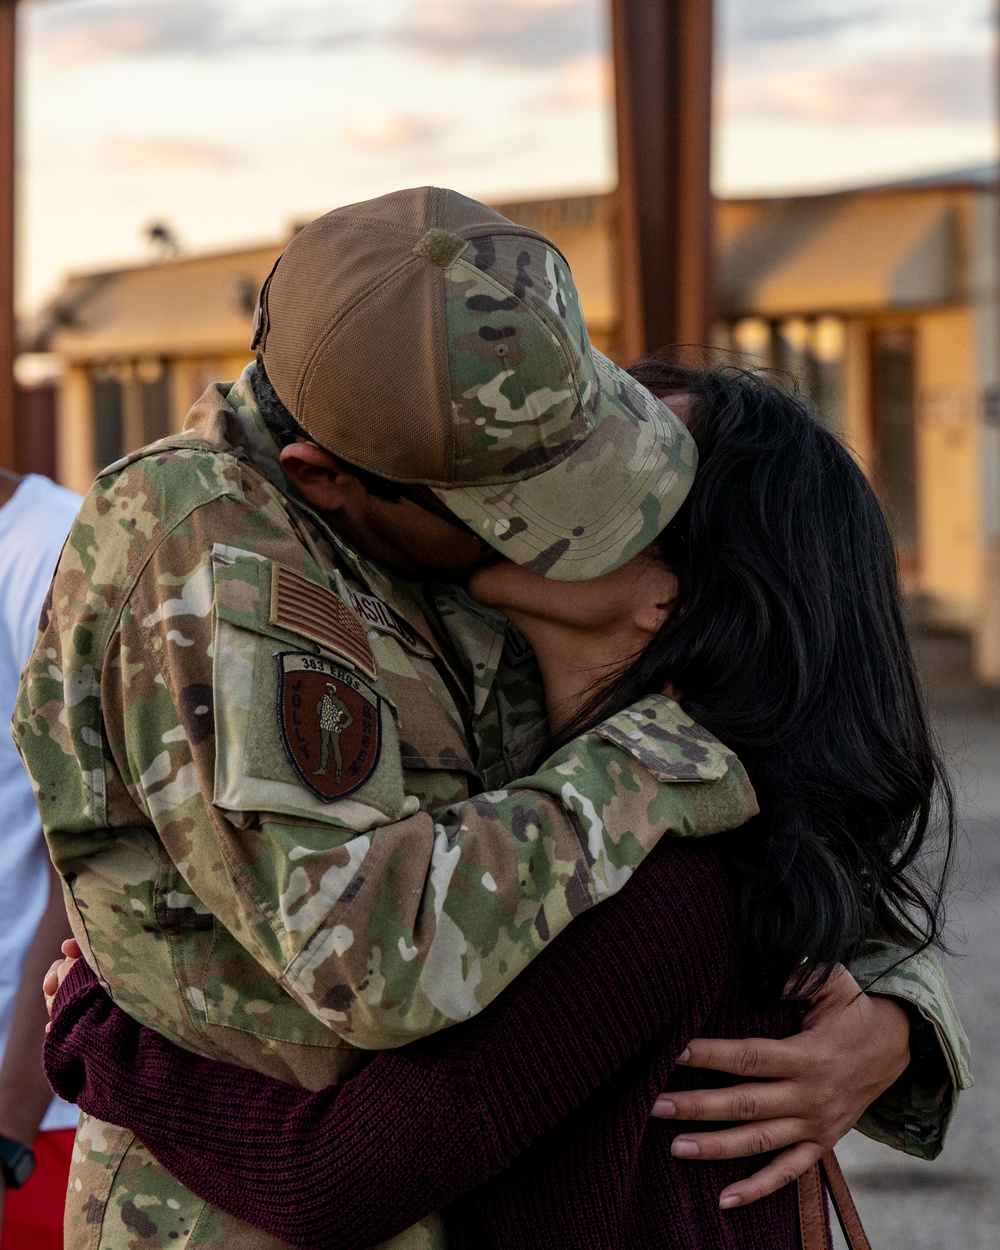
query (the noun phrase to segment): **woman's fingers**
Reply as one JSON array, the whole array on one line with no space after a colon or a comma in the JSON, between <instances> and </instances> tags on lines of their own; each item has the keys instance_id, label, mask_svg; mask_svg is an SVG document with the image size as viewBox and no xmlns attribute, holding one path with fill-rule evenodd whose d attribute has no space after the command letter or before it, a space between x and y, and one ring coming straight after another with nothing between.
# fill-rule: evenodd
<instances>
[{"instance_id":1,"label":"woman's fingers","mask_svg":"<svg viewBox=\"0 0 1000 1250\"><path fill-rule=\"evenodd\" d=\"M740 1158L783 1150L807 1140L803 1121L793 1118L762 1121L709 1133L684 1133L675 1138L671 1146L673 1157L703 1161Z\"/></svg>"},{"instance_id":2,"label":"woman's fingers","mask_svg":"<svg viewBox=\"0 0 1000 1250\"><path fill-rule=\"evenodd\" d=\"M779 1190L803 1174L826 1153L824 1147L814 1142L803 1142L782 1152L764 1167L750 1177L724 1189L720 1195L719 1206L725 1209L748 1205Z\"/></svg>"},{"instance_id":3,"label":"woman's fingers","mask_svg":"<svg viewBox=\"0 0 1000 1250\"><path fill-rule=\"evenodd\" d=\"M684 1067L715 1070L747 1078L793 1078L803 1073L810 1056L804 1053L799 1039L801 1035L796 1035L791 1038L778 1040L757 1038L741 1039L693 1039L678 1060Z\"/></svg>"},{"instance_id":4,"label":"woman's fingers","mask_svg":"<svg viewBox=\"0 0 1000 1250\"><path fill-rule=\"evenodd\" d=\"M802 1093L793 1082L776 1081L696 1091L672 1091L659 1095L650 1114L655 1118L667 1118L679 1121L711 1121L720 1122L769 1120L788 1117L801 1118L809 1109L805 1105Z\"/></svg>"},{"instance_id":5,"label":"woman's fingers","mask_svg":"<svg viewBox=\"0 0 1000 1250\"><path fill-rule=\"evenodd\" d=\"M54 998L70 970L80 956L80 949L75 940L69 939L61 945L65 956L61 959L53 962L43 979L42 988L48 1013L51 1019Z\"/></svg>"},{"instance_id":6,"label":"woman's fingers","mask_svg":"<svg viewBox=\"0 0 1000 1250\"><path fill-rule=\"evenodd\" d=\"M83 953L76 939L70 938L63 941L61 948L63 955L72 961L81 958Z\"/></svg>"},{"instance_id":7,"label":"woman's fingers","mask_svg":"<svg viewBox=\"0 0 1000 1250\"><path fill-rule=\"evenodd\" d=\"M77 961L79 956L66 955L56 966L57 989L61 987L67 975Z\"/></svg>"},{"instance_id":8,"label":"woman's fingers","mask_svg":"<svg viewBox=\"0 0 1000 1250\"><path fill-rule=\"evenodd\" d=\"M58 978L58 971L64 960L56 960L50 966L43 979L42 987L43 993L48 1003L57 991L60 982Z\"/></svg>"}]
</instances>

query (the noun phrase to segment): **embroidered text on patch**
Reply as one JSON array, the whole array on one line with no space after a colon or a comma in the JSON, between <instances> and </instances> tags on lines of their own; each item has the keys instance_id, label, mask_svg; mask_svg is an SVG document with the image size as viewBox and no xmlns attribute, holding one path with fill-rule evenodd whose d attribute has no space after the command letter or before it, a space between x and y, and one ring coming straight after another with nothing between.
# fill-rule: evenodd
<instances>
[{"instance_id":1,"label":"embroidered text on patch","mask_svg":"<svg viewBox=\"0 0 1000 1250\"><path fill-rule=\"evenodd\" d=\"M408 650L414 654L423 658L434 658L435 654L432 648L379 598L350 589L349 594L353 607L362 621L372 626L377 630L391 634Z\"/></svg>"},{"instance_id":2,"label":"embroidered text on patch","mask_svg":"<svg viewBox=\"0 0 1000 1250\"><path fill-rule=\"evenodd\" d=\"M377 677L377 668L364 628L349 607L331 591L276 563L272 567L270 623L309 638L353 663L372 678Z\"/></svg>"}]
</instances>

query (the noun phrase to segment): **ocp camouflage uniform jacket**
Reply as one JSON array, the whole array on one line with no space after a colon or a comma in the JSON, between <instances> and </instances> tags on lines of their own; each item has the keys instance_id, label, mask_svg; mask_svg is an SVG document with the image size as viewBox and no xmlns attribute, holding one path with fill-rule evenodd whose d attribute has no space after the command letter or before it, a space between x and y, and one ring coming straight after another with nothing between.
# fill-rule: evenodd
<instances>
[{"instance_id":1,"label":"ocp camouflage uniform jacket","mask_svg":"<svg viewBox=\"0 0 1000 1250\"><path fill-rule=\"evenodd\" d=\"M420 586L387 576L337 537L287 483L244 376L233 388L211 388L191 412L185 431L107 469L91 491L68 540L21 689L13 730L33 781L54 862L65 880L74 933L113 998L132 1015L192 1050L314 1088L349 1077L372 1050L396 1046L476 1014L578 913L618 890L662 834L703 835L738 826L756 811L752 792L738 760L658 695L608 721L525 776L545 731L534 660L495 614L473 604L455 586ZM155 1245L272 1247L274 1241L206 1206L166 1175L127 1133L86 1119L80 1129L67 1216L67 1246L109 1249ZM939 968L923 956L877 987L917 1002L936 1023L959 1085L965 1076L963 1042ZM952 1102L950 1085L889 1104L875 1131L895 1144L932 1152ZM441 1230L432 1218L392 1246L437 1246ZM868 970L874 976L900 958L893 949Z\"/></svg>"}]
</instances>

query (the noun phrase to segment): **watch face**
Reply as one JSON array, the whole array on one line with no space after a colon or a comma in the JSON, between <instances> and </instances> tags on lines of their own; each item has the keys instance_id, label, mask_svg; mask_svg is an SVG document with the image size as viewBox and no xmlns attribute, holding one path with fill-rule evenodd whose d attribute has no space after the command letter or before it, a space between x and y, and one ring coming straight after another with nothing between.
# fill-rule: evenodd
<instances>
[{"instance_id":1,"label":"watch face","mask_svg":"<svg viewBox=\"0 0 1000 1250\"><path fill-rule=\"evenodd\" d=\"M0 1160L7 1185L12 1188L18 1188L24 1184L34 1170L35 1160L32 1151L21 1143L0 1135Z\"/></svg>"},{"instance_id":2,"label":"watch face","mask_svg":"<svg viewBox=\"0 0 1000 1250\"><path fill-rule=\"evenodd\" d=\"M24 1184L31 1174L34 1168L34 1158L31 1150L25 1150L12 1168L16 1179L16 1184L18 1187Z\"/></svg>"}]
</instances>

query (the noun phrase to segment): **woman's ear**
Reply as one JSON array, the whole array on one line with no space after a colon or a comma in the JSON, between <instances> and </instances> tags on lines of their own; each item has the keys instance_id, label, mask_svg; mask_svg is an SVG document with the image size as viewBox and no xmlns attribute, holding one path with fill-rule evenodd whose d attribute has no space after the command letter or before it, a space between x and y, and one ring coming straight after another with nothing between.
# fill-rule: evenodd
<instances>
[{"instance_id":1,"label":"woman's ear","mask_svg":"<svg viewBox=\"0 0 1000 1250\"><path fill-rule=\"evenodd\" d=\"M658 632L669 618L678 588L677 576L658 561L655 565L645 573L643 581L643 593L633 615L634 624L639 630L652 636Z\"/></svg>"},{"instance_id":2,"label":"woman's ear","mask_svg":"<svg viewBox=\"0 0 1000 1250\"><path fill-rule=\"evenodd\" d=\"M337 511L347 505L353 492L361 489L360 484L354 476L346 472L334 456L314 443L297 440L285 446L280 453L280 461L284 471L306 499L315 506L326 511Z\"/></svg>"}]
</instances>

